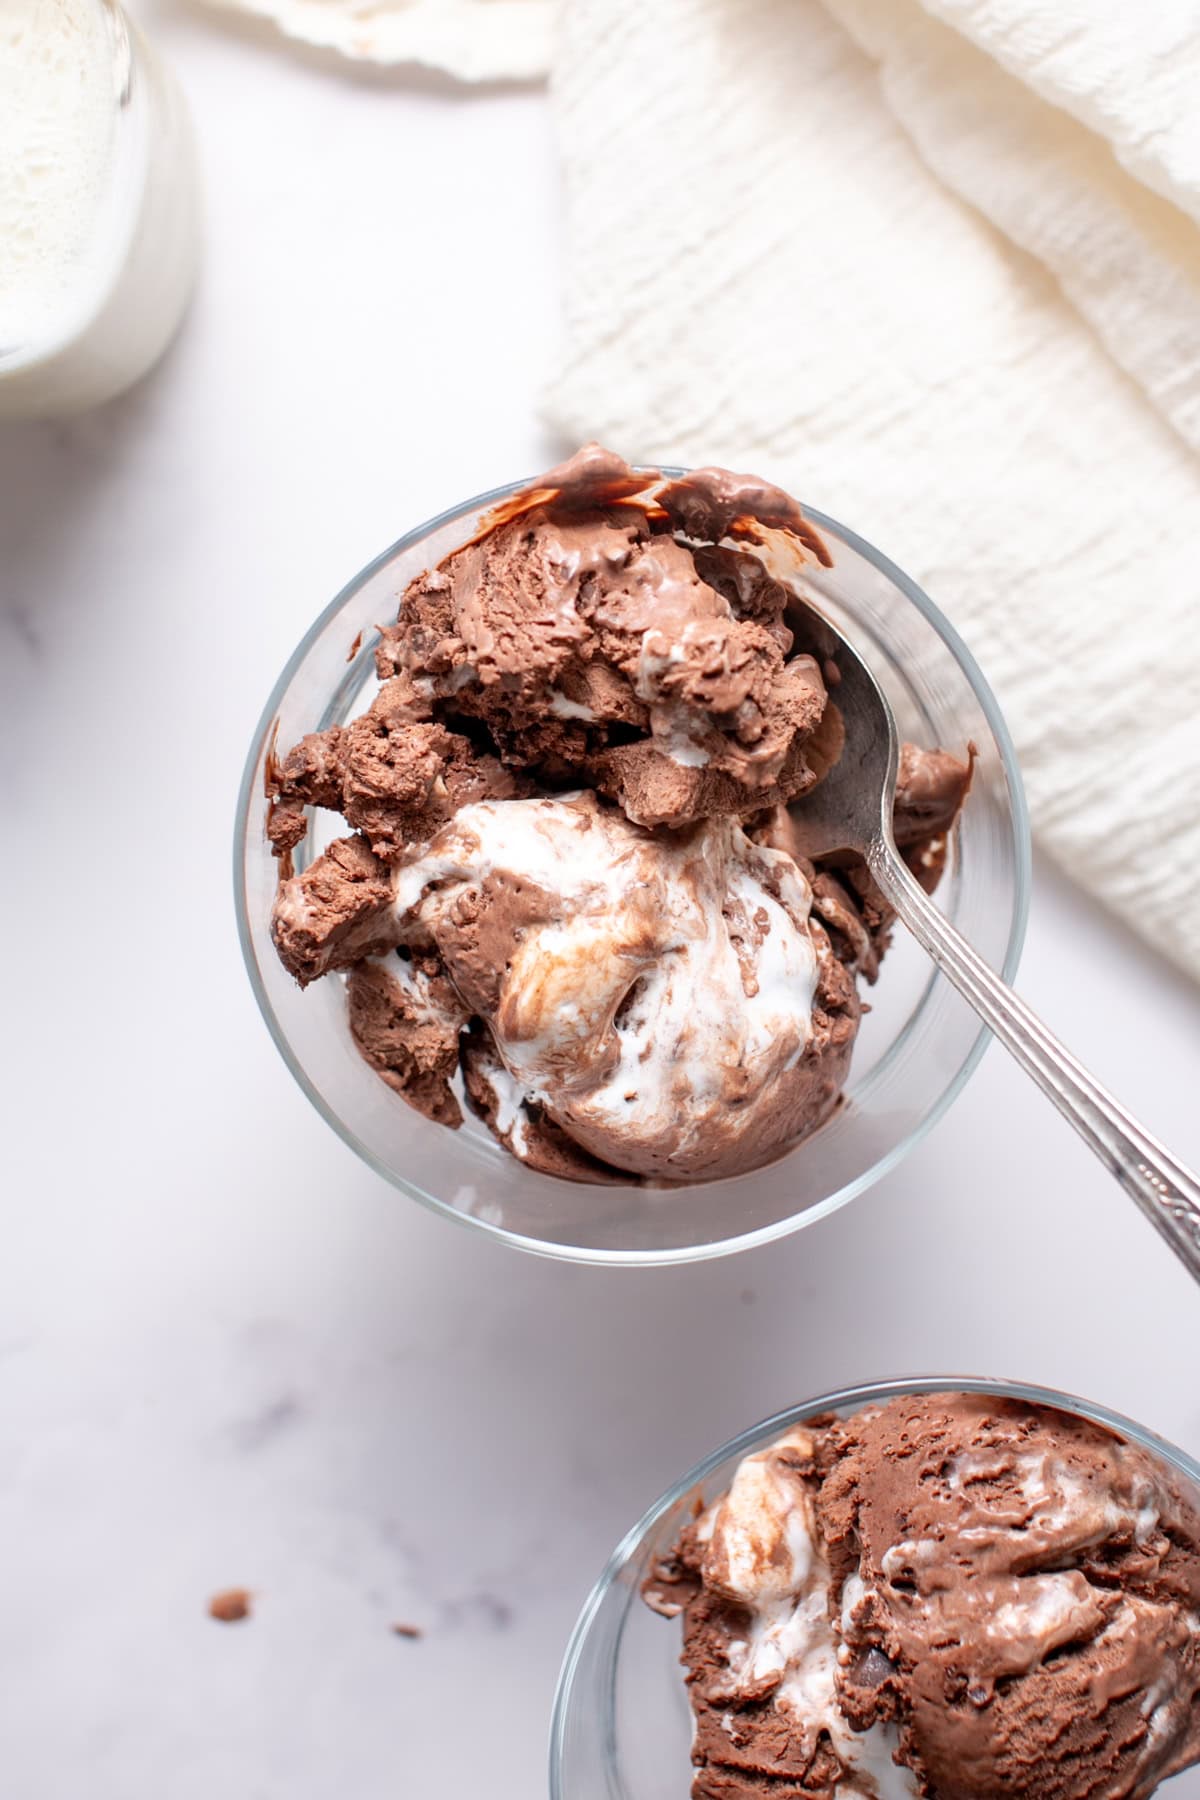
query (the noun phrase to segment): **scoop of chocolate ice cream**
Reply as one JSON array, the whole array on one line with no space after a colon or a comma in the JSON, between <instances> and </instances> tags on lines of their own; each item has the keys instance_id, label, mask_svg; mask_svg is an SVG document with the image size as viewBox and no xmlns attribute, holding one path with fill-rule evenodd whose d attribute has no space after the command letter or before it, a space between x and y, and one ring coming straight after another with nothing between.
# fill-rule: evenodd
<instances>
[{"instance_id":1,"label":"scoop of chocolate ice cream","mask_svg":"<svg viewBox=\"0 0 1200 1800\"><path fill-rule=\"evenodd\" d=\"M385 630L379 652L380 673L401 672L442 711L483 724L506 763L583 783L615 799L636 823L675 826L793 798L816 780L802 752L825 711L826 691L814 658L788 655L792 636L782 621L788 595L755 558L713 545L700 551L670 534L657 514L627 503L563 509L552 500L499 524L409 586L396 625Z\"/></svg>"},{"instance_id":2,"label":"scoop of chocolate ice cream","mask_svg":"<svg viewBox=\"0 0 1200 1800\"><path fill-rule=\"evenodd\" d=\"M661 841L613 808L585 795L468 805L397 875L397 935L414 944L432 943L462 1009L487 1027L497 1055L490 1072L497 1104L484 1108L498 1134L528 1160L545 1163L529 1140L532 1123L550 1119L587 1155L635 1175L664 1180L719 1176L757 1165L813 1129L837 1102L859 1014L855 989L810 915L811 895L803 874L784 854L755 845L733 820L717 819ZM475 1065L480 1085L489 1083L487 1065Z\"/></svg>"},{"instance_id":3,"label":"scoop of chocolate ice cream","mask_svg":"<svg viewBox=\"0 0 1200 1800\"><path fill-rule=\"evenodd\" d=\"M817 1421L743 1462L727 1495L690 1527L647 1584L647 1597L661 1612L682 1612L695 1728L696 1796L918 1794L933 1800L993 1800L1002 1794L1041 1800L1145 1800L1167 1776L1200 1759L1200 1507L1157 1457L1072 1414L983 1396L945 1394L896 1399L848 1419Z\"/></svg>"},{"instance_id":4,"label":"scoop of chocolate ice cream","mask_svg":"<svg viewBox=\"0 0 1200 1800\"><path fill-rule=\"evenodd\" d=\"M466 1102L512 1152L542 1171L589 1180L613 1175L667 1182L735 1174L774 1157L827 1118L845 1080L860 1010L854 977L874 978L892 920L863 871L804 865L790 839L790 813L843 752L844 726L825 686L837 667L793 645L794 593L773 569L831 560L823 540L789 496L759 480L708 468L675 479L631 468L594 444L495 508L468 541L411 582L375 647L379 689L363 712L268 759L269 835L283 862L272 927L280 959L300 982L347 970L350 1029L365 1059L421 1112L453 1127ZM905 855L928 886L936 881L970 768L951 757L906 747L895 816ZM310 808L337 810L354 832L305 865L303 842Z\"/></svg>"},{"instance_id":5,"label":"scoop of chocolate ice cream","mask_svg":"<svg viewBox=\"0 0 1200 1800\"><path fill-rule=\"evenodd\" d=\"M835 1581L841 1580L842 1640L850 1656L840 1686L843 1707L857 1727L892 1718L899 1726L901 1751L937 1794L984 1797L1000 1793L1077 1800L1103 1793L1141 1796L1200 1753L1200 1511L1148 1454L1083 1420L1040 1408L963 1396L895 1402L837 1432L838 1463L821 1490L821 1516ZM864 1683L857 1673L871 1652L884 1656L895 1672Z\"/></svg>"}]
</instances>

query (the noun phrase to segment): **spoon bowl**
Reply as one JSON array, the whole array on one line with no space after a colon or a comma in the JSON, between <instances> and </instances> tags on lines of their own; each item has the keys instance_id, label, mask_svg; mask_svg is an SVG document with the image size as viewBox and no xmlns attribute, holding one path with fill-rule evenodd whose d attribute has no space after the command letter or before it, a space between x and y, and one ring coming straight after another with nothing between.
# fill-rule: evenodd
<instances>
[{"instance_id":1,"label":"spoon bowl","mask_svg":"<svg viewBox=\"0 0 1200 1800\"><path fill-rule=\"evenodd\" d=\"M791 830L798 849L811 860L851 851L864 857L876 835L891 840L891 814L899 767L899 735L892 709L869 668L849 641L818 611L802 601L801 610L812 641L832 645L834 653L826 658L827 679L844 727L844 744L840 755L814 789L791 812Z\"/></svg>"}]
</instances>

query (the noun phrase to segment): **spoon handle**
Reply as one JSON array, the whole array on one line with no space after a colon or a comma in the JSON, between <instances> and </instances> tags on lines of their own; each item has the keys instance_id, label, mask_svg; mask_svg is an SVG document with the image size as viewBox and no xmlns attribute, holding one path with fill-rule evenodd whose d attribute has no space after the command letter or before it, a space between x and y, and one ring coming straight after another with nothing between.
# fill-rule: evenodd
<instances>
[{"instance_id":1,"label":"spoon handle","mask_svg":"<svg viewBox=\"0 0 1200 1800\"><path fill-rule=\"evenodd\" d=\"M868 847L867 862L876 884L913 935L998 1038L1051 1099L1173 1249L1193 1277L1200 1282L1200 1180L1155 1139L1074 1058L1021 999L987 965L951 925L910 873L893 846L878 835Z\"/></svg>"}]
</instances>

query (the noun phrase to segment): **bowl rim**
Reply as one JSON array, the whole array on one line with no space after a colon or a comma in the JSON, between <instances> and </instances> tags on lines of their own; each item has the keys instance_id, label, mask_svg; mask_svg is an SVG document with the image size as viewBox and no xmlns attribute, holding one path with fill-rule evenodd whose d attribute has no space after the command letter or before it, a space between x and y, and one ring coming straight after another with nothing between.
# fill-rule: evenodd
<instances>
[{"instance_id":1,"label":"bowl rim","mask_svg":"<svg viewBox=\"0 0 1200 1800\"><path fill-rule=\"evenodd\" d=\"M262 710L252 736L239 787L233 832L233 884L238 937L256 1003L285 1066L318 1113L357 1156L394 1188L432 1212L511 1247L549 1259L586 1266L641 1267L678 1265L735 1255L781 1239L836 1212L888 1175L940 1122L977 1067L993 1036L982 1021L957 1071L915 1126L857 1177L800 1212L751 1231L706 1242L655 1250L594 1248L555 1243L462 1211L404 1182L350 1128L309 1077L271 1003L262 980L252 935L246 889L249 814L260 763L287 691L315 642L358 591L400 554L457 519L493 507L532 483L528 476L462 500L403 534L351 577L320 612L290 654ZM1028 808L1015 746L992 689L960 634L916 582L866 539L824 511L800 501L805 518L852 549L903 594L947 646L971 688L999 752L1009 802L1014 890L1012 914L1000 975L1012 984L1025 940L1031 895L1032 853ZM635 472L678 479L687 469L667 464L656 466L635 465Z\"/></svg>"},{"instance_id":2,"label":"bowl rim","mask_svg":"<svg viewBox=\"0 0 1200 1800\"><path fill-rule=\"evenodd\" d=\"M906 1395L957 1392L1015 1399L1071 1413L1108 1428L1159 1457L1200 1489L1200 1460L1126 1415L1068 1392L1018 1380L952 1375L914 1375L845 1386L787 1407L745 1429L700 1460L658 1497L619 1541L589 1593L572 1630L559 1671L550 1725L548 1774L550 1800L571 1800L563 1787L563 1756L576 1676L592 1628L609 1591L665 1515L680 1504L723 1462L744 1456L821 1412L860 1408ZM612 1675L614 1681L618 1657L614 1657Z\"/></svg>"}]
</instances>

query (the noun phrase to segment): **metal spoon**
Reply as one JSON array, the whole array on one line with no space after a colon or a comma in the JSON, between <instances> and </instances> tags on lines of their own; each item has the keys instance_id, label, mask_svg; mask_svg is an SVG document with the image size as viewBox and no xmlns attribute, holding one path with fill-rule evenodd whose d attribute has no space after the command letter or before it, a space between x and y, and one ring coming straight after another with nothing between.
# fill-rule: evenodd
<instances>
[{"instance_id":1,"label":"metal spoon","mask_svg":"<svg viewBox=\"0 0 1200 1800\"><path fill-rule=\"evenodd\" d=\"M1148 1132L1094 1079L947 921L904 864L893 839L892 814L898 771L899 737L889 702L863 661L823 614L813 613L815 636L836 639L835 659L841 676L835 698L845 724L845 746L839 760L804 800L790 810L799 849L811 859L845 850L861 855L882 895L932 959L1102 1161L1196 1279L1200 1282L1200 1181Z\"/></svg>"}]
</instances>

